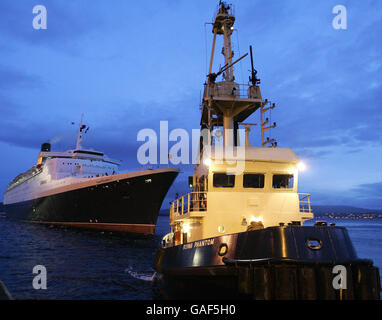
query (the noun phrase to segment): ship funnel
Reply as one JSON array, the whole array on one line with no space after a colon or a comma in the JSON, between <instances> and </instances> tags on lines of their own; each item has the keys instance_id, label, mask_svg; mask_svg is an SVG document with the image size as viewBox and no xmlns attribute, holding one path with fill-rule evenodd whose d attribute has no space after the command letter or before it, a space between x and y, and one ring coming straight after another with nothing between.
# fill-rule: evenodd
<instances>
[{"instance_id":1,"label":"ship funnel","mask_svg":"<svg viewBox=\"0 0 382 320\"><path fill-rule=\"evenodd\" d=\"M50 152L51 150L51 144L49 143L43 143L41 146L41 152Z\"/></svg>"}]
</instances>

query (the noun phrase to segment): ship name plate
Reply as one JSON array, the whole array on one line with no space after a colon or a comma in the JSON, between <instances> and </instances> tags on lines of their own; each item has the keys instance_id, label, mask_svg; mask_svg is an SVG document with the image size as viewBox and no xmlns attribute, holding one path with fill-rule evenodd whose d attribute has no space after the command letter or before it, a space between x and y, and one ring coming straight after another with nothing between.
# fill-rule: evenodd
<instances>
[{"instance_id":1,"label":"ship name plate","mask_svg":"<svg viewBox=\"0 0 382 320\"><path fill-rule=\"evenodd\" d=\"M183 244L182 250L186 250L199 247L210 246L214 244L214 240L216 239L204 239L206 240L202 240L194 242Z\"/></svg>"}]
</instances>

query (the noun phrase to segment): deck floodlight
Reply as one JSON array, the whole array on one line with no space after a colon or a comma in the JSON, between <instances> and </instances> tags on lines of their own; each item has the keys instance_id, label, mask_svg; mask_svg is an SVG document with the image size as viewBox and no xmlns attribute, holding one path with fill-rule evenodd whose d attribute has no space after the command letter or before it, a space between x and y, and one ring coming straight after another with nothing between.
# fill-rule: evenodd
<instances>
[{"instance_id":1,"label":"deck floodlight","mask_svg":"<svg viewBox=\"0 0 382 320\"><path fill-rule=\"evenodd\" d=\"M306 166L304 162L299 162L297 165L298 170L300 171L304 171L306 170Z\"/></svg>"}]
</instances>

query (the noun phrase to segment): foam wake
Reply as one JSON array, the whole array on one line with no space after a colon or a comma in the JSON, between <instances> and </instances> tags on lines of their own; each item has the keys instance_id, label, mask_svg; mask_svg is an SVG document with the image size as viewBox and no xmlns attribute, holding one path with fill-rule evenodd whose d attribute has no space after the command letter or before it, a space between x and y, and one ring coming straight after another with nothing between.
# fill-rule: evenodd
<instances>
[{"instance_id":1,"label":"foam wake","mask_svg":"<svg viewBox=\"0 0 382 320\"><path fill-rule=\"evenodd\" d=\"M151 274L145 273L140 273L136 272L130 267L126 269L125 268L125 272L129 274L132 277L136 279L138 279L144 281L153 281L155 274L155 272Z\"/></svg>"}]
</instances>

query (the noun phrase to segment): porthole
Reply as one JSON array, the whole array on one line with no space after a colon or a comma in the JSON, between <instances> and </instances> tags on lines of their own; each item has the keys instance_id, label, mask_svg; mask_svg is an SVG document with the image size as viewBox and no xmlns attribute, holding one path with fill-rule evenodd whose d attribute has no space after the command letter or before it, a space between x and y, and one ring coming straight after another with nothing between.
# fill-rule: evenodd
<instances>
[{"instance_id":1,"label":"porthole","mask_svg":"<svg viewBox=\"0 0 382 320\"><path fill-rule=\"evenodd\" d=\"M308 248L312 250L320 250L322 247L322 241L316 238L308 238L305 243Z\"/></svg>"}]
</instances>

